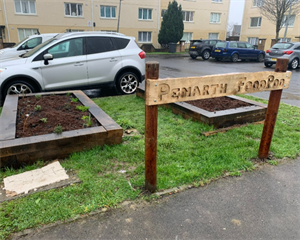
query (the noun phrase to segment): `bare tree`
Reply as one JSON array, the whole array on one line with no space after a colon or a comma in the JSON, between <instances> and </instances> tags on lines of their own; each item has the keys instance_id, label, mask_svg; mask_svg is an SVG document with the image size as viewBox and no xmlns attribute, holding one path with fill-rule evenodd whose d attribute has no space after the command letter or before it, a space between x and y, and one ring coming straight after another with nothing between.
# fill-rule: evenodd
<instances>
[{"instance_id":1,"label":"bare tree","mask_svg":"<svg viewBox=\"0 0 300 240\"><path fill-rule=\"evenodd\" d=\"M279 32L283 26L284 24L288 24L288 16L293 15L298 15L300 11L300 4L299 0L254 0L256 1L262 15L264 16L273 23L275 24L276 28L276 43L278 40L279 36ZM291 8L291 12L289 14L289 12Z\"/></svg>"}]
</instances>

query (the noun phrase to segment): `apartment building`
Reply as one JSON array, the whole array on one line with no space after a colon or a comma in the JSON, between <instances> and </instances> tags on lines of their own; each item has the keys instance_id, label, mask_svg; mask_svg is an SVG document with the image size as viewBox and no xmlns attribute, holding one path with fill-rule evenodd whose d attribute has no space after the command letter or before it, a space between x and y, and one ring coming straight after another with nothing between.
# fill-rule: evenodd
<instances>
[{"instance_id":1,"label":"apartment building","mask_svg":"<svg viewBox=\"0 0 300 240\"><path fill-rule=\"evenodd\" d=\"M260 13L260 9L258 8L259 0L245 0L244 13L242 23L240 39L243 41L247 41L254 45L258 45L258 49L266 50L270 48L275 43L276 29L275 24L266 18ZM291 15L288 23L286 35L286 41L298 42L300 35L300 16ZM282 42L286 29L286 25L285 23L279 33L279 37Z\"/></svg>"},{"instance_id":2,"label":"apartment building","mask_svg":"<svg viewBox=\"0 0 300 240\"><path fill-rule=\"evenodd\" d=\"M135 37L139 45L150 43L156 48L160 48L158 41L158 35L163 15L167 9L169 0L70 0L66 1L58 0L0 0L0 32L3 42L18 42L27 36L38 33L61 33L71 31L110 31L114 32L118 31L123 34ZM184 34L183 38L187 43L192 39L200 39L215 38L225 40L230 0L177 0L178 4L182 6L184 25Z\"/></svg>"}]
</instances>

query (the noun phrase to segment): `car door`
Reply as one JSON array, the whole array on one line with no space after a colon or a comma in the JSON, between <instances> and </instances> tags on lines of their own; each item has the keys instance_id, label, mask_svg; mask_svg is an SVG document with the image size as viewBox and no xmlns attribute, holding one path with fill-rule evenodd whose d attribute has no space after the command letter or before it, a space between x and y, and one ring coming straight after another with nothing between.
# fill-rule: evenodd
<instances>
[{"instance_id":1,"label":"car door","mask_svg":"<svg viewBox=\"0 0 300 240\"><path fill-rule=\"evenodd\" d=\"M239 54L239 58L242 59L246 59L248 58L246 44L242 42L238 42L237 45L238 50Z\"/></svg>"},{"instance_id":2,"label":"car door","mask_svg":"<svg viewBox=\"0 0 300 240\"><path fill-rule=\"evenodd\" d=\"M97 85L103 83L109 82L113 82L116 74L122 67L122 64L120 52L114 47L112 39L109 37L100 37L96 36L94 37L87 37L86 45L87 47L87 67L89 82L90 85Z\"/></svg>"},{"instance_id":3,"label":"car door","mask_svg":"<svg viewBox=\"0 0 300 240\"><path fill-rule=\"evenodd\" d=\"M43 52L43 54L49 53L53 55L53 60L49 60L47 65L41 60L41 68L44 85L46 90L70 88L75 88L84 86L88 86L86 56L84 53L84 38L74 38L66 40L55 45Z\"/></svg>"},{"instance_id":4,"label":"car door","mask_svg":"<svg viewBox=\"0 0 300 240\"><path fill-rule=\"evenodd\" d=\"M255 50L254 46L248 43L246 43L247 51L248 60L249 59L257 59L259 51Z\"/></svg>"}]
</instances>

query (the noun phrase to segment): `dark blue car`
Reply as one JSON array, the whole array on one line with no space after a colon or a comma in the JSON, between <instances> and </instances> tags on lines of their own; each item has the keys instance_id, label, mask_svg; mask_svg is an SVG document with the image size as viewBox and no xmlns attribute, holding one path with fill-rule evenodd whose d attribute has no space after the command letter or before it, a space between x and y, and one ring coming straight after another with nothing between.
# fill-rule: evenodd
<instances>
[{"instance_id":1,"label":"dark blue car","mask_svg":"<svg viewBox=\"0 0 300 240\"><path fill-rule=\"evenodd\" d=\"M211 54L211 57L215 58L218 62L219 61L223 59L228 59L232 61L233 62L237 62L239 59L244 60L255 60L259 62L263 62L264 61L265 53L263 50L259 50L257 49L252 45L246 42L234 41L221 41L216 44Z\"/></svg>"}]
</instances>

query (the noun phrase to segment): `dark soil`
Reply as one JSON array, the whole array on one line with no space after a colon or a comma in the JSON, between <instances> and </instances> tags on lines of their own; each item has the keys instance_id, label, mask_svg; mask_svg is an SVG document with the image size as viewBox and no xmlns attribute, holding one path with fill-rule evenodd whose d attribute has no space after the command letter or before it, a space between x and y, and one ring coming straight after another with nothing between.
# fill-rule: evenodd
<instances>
[{"instance_id":1,"label":"dark soil","mask_svg":"<svg viewBox=\"0 0 300 240\"><path fill-rule=\"evenodd\" d=\"M35 96L28 96L20 97L18 103L18 108L16 132L16 138L26 137L46 134L53 133L55 128L61 124L63 131L67 131L81 129L88 126L86 126L87 121L82 119L83 116L91 116L92 126L90 127L100 126L96 119L91 115L88 110L83 112L80 110L76 109L76 106L82 106L81 102L73 102L71 98L76 98L72 94L68 96L66 95L41 95L40 99ZM37 105L41 105L40 110L37 110ZM46 122L44 122L40 119L46 119Z\"/></svg>"},{"instance_id":2,"label":"dark soil","mask_svg":"<svg viewBox=\"0 0 300 240\"><path fill-rule=\"evenodd\" d=\"M223 110L233 109L241 107L252 106L249 103L234 99L227 97L219 97L217 98L205 99L189 101L187 101L185 102L195 106L210 112L213 112Z\"/></svg>"}]
</instances>

